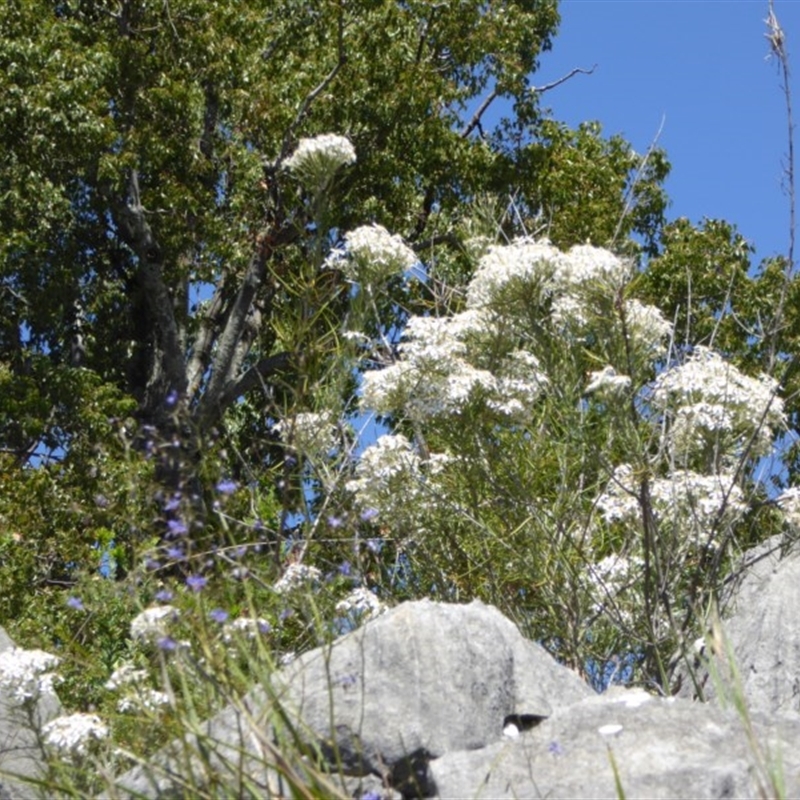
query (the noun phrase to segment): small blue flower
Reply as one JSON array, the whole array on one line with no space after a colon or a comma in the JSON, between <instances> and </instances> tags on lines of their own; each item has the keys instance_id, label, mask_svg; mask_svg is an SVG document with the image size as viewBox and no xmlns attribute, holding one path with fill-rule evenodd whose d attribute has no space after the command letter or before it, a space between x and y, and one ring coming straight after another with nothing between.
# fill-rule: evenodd
<instances>
[{"instance_id":1,"label":"small blue flower","mask_svg":"<svg viewBox=\"0 0 800 800\"><path fill-rule=\"evenodd\" d=\"M556 756L560 756L564 754L563 748L557 741L553 740L548 746L548 751L551 755Z\"/></svg>"},{"instance_id":2,"label":"small blue flower","mask_svg":"<svg viewBox=\"0 0 800 800\"><path fill-rule=\"evenodd\" d=\"M145 568L148 570L155 570L160 569L161 565L159 561L149 556L145 558Z\"/></svg>"},{"instance_id":3,"label":"small blue flower","mask_svg":"<svg viewBox=\"0 0 800 800\"><path fill-rule=\"evenodd\" d=\"M181 560L185 558L184 549L180 546L172 546L167 548L165 552L167 557L174 560Z\"/></svg>"},{"instance_id":4,"label":"small blue flower","mask_svg":"<svg viewBox=\"0 0 800 800\"><path fill-rule=\"evenodd\" d=\"M170 602L174 597L173 592L167 589L162 589L157 592L154 597L156 601L166 603Z\"/></svg>"},{"instance_id":5,"label":"small blue flower","mask_svg":"<svg viewBox=\"0 0 800 800\"><path fill-rule=\"evenodd\" d=\"M177 404L179 397L179 393L174 389L169 392L164 401L167 408L173 408Z\"/></svg>"},{"instance_id":6,"label":"small blue flower","mask_svg":"<svg viewBox=\"0 0 800 800\"><path fill-rule=\"evenodd\" d=\"M200 575L194 575L187 577L185 583L194 592L200 592L207 584L207 579Z\"/></svg>"},{"instance_id":7,"label":"small blue flower","mask_svg":"<svg viewBox=\"0 0 800 800\"><path fill-rule=\"evenodd\" d=\"M222 624L227 620L229 616L228 612L220 608L216 608L209 612L209 617L215 622Z\"/></svg>"},{"instance_id":8,"label":"small blue flower","mask_svg":"<svg viewBox=\"0 0 800 800\"><path fill-rule=\"evenodd\" d=\"M66 602L67 606L73 609L81 611L85 609L84 605L82 601L79 597L75 596L70 596Z\"/></svg>"},{"instance_id":9,"label":"small blue flower","mask_svg":"<svg viewBox=\"0 0 800 800\"><path fill-rule=\"evenodd\" d=\"M368 790L370 791L365 792L361 795L359 800L381 800L381 797L379 793L373 790Z\"/></svg>"},{"instance_id":10,"label":"small blue flower","mask_svg":"<svg viewBox=\"0 0 800 800\"><path fill-rule=\"evenodd\" d=\"M221 494L225 495L229 495L235 492L238 487L236 482L229 479L223 479L217 483L216 487L216 491Z\"/></svg>"},{"instance_id":11,"label":"small blue flower","mask_svg":"<svg viewBox=\"0 0 800 800\"><path fill-rule=\"evenodd\" d=\"M176 511L180 506L181 497L180 493L175 493L170 499L165 502L164 507L164 511L170 513Z\"/></svg>"},{"instance_id":12,"label":"small blue flower","mask_svg":"<svg viewBox=\"0 0 800 800\"><path fill-rule=\"evenodd\" d=\"M273 629L269 622L264 620L260 619L257 622L257 627L259 631L263 636L267 634Z\"/></svg>"},{"instance_id":13,"label":"small blue flower","mask_svg":"<svg viewBox=\"0 0 800 800\"><path fill-rule=\"evenodd\" d=\"M343 688L347 689L353 687L357 682L357 676L353 674L349 674L340 676L339 683Z\"/></svg>"},{"instance_id":14,"label":"small blue flower","mask_svg":"<svg viewBox=\"0 0 800 800\"><path fill-rule=\"evenodd\" d=\"M352 571L352 567L349 561L345 560L338 566L338 571L342 576L347 577L351 576Z\"/></svg>"},{"instance_id":15,"label":"small blue flower","mask_svg":"<svg viewBox=\"0 0 800 800\"><path fill-rule=\"evenodd\" d=\"M362 512L360 516L361 520L366 522L371 520L378 516L380 512L376 509L371 507L366 509Z\"/></svg>"},{"instance_id":16,"label":"small blue flower","mask_svg":"<svg viewBox=\"0 0 800 800\"><path fill-rule=\"evenodd\" d=\"M366 541L366 546L371 552L375 554L379 554L383 548L384 543L383 539L377 538L371 538Z\"/></svg>"},{"instance_id":17,"label":"small blue flower","mask_svg":"<svg viewBox=\"0 0 800 800\"><path fill-rule=\"evenodd\" d=\"M176 650L179 644L170 636L166 636L161 638L157 642L157 646L162 650L168 652Z\"/></svg>"},{"instance_id":18,"label":"small blue flower","mask_svg":"<svg viewBox=\"0 0 800 800\"><path fill-rule=\"evenodd\" d=\"M175 537L184 535L188 533L188 528L180 519L171 519L167 521L168 533L167 535L171 537Z\"/></svg>"},{"instance_id":19,"label":"small blue flower","mask_svg":"<svg viewBox=\"0 0 800 800\"><path fill-rule=\"evenodd\" d=\"M344 521L339 517L332 515L327 517L327 522L330 527L334 529L341 527Z\"/></svg>"}]
</instances>

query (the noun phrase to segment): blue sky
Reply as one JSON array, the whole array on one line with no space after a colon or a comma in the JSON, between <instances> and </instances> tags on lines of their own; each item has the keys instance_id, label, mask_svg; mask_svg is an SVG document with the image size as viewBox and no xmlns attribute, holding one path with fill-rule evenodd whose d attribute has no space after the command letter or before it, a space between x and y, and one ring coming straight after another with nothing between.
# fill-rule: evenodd
<instances>
[{"instance_id":1,"label":"blue sky","mask_svg":"<svg viewBox=\"0 0 800 800\"><path fill-rule=\"evenodd\" d=\"M769 9L767 0L561 0L562 23L551 52L544 54L533 83L545 85L577 67L596 68L592 75L579 75L542 96L542 105L552 110L552 116L573 126L587 120L599 120L606 135L620 133L640 152L645 152L664 122L659 144L667 151L673 170L666 186L672 202L668 212L669 219L684 216L697 223L705 216L730 221L757 249L756 260L786 252L788 241L788 200L781 187L783 166L787 152L787 124L777 60L769 59L765 20ZM785 33L789 56L800 59L800 0L775 0L775 11ZM800 82L793 76L795 116L800 123ZM792 64L800 76L800 60Z\"/></svg>"}]
</instances>

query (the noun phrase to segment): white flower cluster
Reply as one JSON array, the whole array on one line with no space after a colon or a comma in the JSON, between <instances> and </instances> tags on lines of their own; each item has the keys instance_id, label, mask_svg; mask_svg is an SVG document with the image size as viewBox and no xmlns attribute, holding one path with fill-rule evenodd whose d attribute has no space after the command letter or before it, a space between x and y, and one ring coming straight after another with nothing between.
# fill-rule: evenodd
<instances>
[{"instance_id":1,"label":"white flower cluster","mask_svg":"<svg viewBox=\"0 0 800 800\"><path fill-rule=\"evenodd\" d=\"M418 420L459 412L476 396L483 397L490 409L510 417L524 416L540 396L547 383L547 378L541 370L538 359L526 351L516 350L494 364L495 374L472 363L473 354L467 342L486 335L491 323L487 315L473 310L445 318L429 317L412 317L408 322L399 350L401 359L387 368L366 373L363 378L361 405L385 414L400 409L410 418ZM483 354L479 351L473 355L478 361Z\"/></svg>"},{"instance_id":2,"label":"white flower cluster","mask_svg":"<svg viewBox=\"0 0 800 800\"><path fill-rule=\"evenodd\" d=\"M467 292L467 305L471 308L481 308L492 304L509 284L519 282L529 284L536 283L545 291L555 287L554 277L562 257L561 252L546 241L537 242L528 238L522 238L505 245L497 245L490 247L488 251L480 260Z\"/></svg>"},{"instance_id":3,"label":"white flower cluster","mask_svg":"<svg viewBox=\"0 0 800 800\"><path fill-rule=\"evenodd\" d=\"M543 300L550 298L550 312L553 321L570 328L582 328L597 315L595 309L597 293L610 298L631 278L632 266L607 250L587 245L575 246L564 254L548 242L522 238L506 245L494 246L481 258L467 292L468 308L498 307L501 311L509 309L508 287L526 287L522 306L529 315L533 306L539 306L540 313L545 313L547 307ZM671 326L656 307L643 305L634 299L625 302L627 329L635 345L646 352L663 352L665 339L671 334Z\"/></svg>"},{"instance_id":4,"label":"white flower cluster","mask_svg":"<svg viewBox=\"0 0 800 800\"><path fill-rule=\"evenodd\" d=\"M301 412L278 422L275 427L285 444L296 452L313 459L318 459L323 457L336 447L336 429L332 423L332 415L328 413Z\"/></svg>"},{"instance_id":5,"label":"white flower cluster","mask_svg":"<svg viewBox=\"0 0 800 800\"><path fill-rule=\"evenodd\" d=\"M446 460L445 456L434 457L428 464L428 476L423 474L421 459L414 451L408 439L401 435L383 435L372 445L364 450L355 469L355 477L346 484L346 489L355 494L360 508L377 510L383 517L397 523L408 520L424 509L426 503L423 493L424 481L441 468Z\"/></svg>"},{"instance_id":6,"label":"white flower cluster","mask_svg":"<svg viewBox=\"0 0 800 800\"><path fill-rule=\"evenodd\" d=\"M254 641L261 635L269 631L270 627L268 621L262 618L239 617L225 623L222 630L222 639L225 644L233 644L238 639L244 639L248 641Z\"/></svg>"},{"instance_id":7,"label":"white flower cluster","mask_svg":"<svg viewBox=\"0 0 800 800\"><path fill-rule=\"evenodd\" d=\"M77 713L59 717L46 724L42 729L44 743L56 751L63 757L81 757L87 755L93 742L105 739L108 735L108 729L96 714Z\"/></svg>"},{"instance_id":8,"label":"white flower cluster","mask_svg":"<svg viewBox=\"0 0 800 800\"><path fill-rule=\"evenodd\" d=\"M336 604L335 610L338 615L354 618L360 621L372 619L387 611L387 607L374 593L367 589L361 587L354 590L345 598Z\"/></svg>"},{"instance_id":9,"label":"white flower cluster","mask_svg":"<svg viewBox=\"0 0 800 800\"><path fill-rule=\"evenodd\" d=\"M105 683L104 688L109 691L116 691L146 681L148 677L146 670L136 668L134 664L126 663L116 669Z\"/></svg>"},{"instance_id":10,"label":"white flower cluster","mask_svg":"<svg viewBox=\"0 0 800 800\"><path fill-rule=\"evenodd\" d=\"M597 393L603 395L612 395L625 392L631 387L631 378L626 375L621 375L617 373L613 366L608 365L601 370L590 373L589 378L589 383L584 392L586 394Z\"/></svg>"},{"instance_id":11,"label":"white flower cluster","mask_svg":"<svg viewBox=\"0 0 800 800\"><path fill-rule=\"evenodd\" d=\"M412 269L418 262L417 256L398 234L390 234L382 225L374 224L359 227L345 234L344 241L344 248L334 250L326 260L326 266L339 268L350 281L366 285L380 286L388 279Z\"/></svg>"},{"instance_id":12,"label":"white flower cluster","mask_svg":"<svg viewBox=\"0 0 800 800\"><path fill-rule=\"evenodd\" d=\"M639 558L612 554L589 566L587 572L588 581L591 593L594 598L593 609L597 614L610 606L628 621L627 616L619 606L618 602L620 594L635 584L639 577L643 568L643 561Z\"/></svg>"},{"instance_id":13,"label":"white flower cluster","mask_svg":"<svg viewBox=\"0 0 800 800\"><path fill-rule=\"evenodd\" d=\"M60 679L52 670L61 662L58 657L40 650L30 650L14 647L0 653L0 694L15 704L21 705L29 701L34 701L43 695L51 694L55 683Z\"/></svg>"},{"instance_id":14,"label":"white flower cluster","mask_svg":"<svg viewBox=\"0 0 800 800\"><path fill-rule=\"evenodd\" d=\"M281 578L277 581L273 587L274 591L280 594L288 594L294 591L305 587L318 581L321 577L320 569L302 564L293 563L288 566Z\"/></svg>"},{"instance_id":15,"label":"white flower cluster","mask_svg":"<svg viewBox=\"0 0 800 800\"><path fill-rule=\"evenodd\" d=\"M800 487L791 487L776 498L776 503L783 513L788 524L795 528L800 528Z\"/></svg>"},{"instance_id":16,"label":"white flower cluster","mask_svg":"<svg viewBox=\"0 0 800 800\"><path fill-rule=\"evenodd\" d=\"M325 188L340 167L350 165L356 162L356 153L350 141L345 137L333 134L325 134L310 138L302 138L291 157L285 163L286 167L301 180L308 189L319 191Z\"/></svg>"},{"instance_id":17,"label":"white flower cluster","mask_svg":"<svg viewBox=\"0 0 800 800\"><path fill-rule=\"evenodd\" d=\"M145 685L148 679L148 674L145 670L136 668L133 664L127 663L117 668L104 685L107 690L112 691L124 690L125 694L117 701L117 709L120 713L145 711L153 712L169 704L169 696L165 693Z\"/></svg>"},{"instance_id":18,"label":"white flower cluster","mask_svg":"<svg viewBox=\"0 0 800 800\"><path fill-rule=\"evenodd\" d=\"M131 621L130 632L133 639L150 643L154 643L159 639L167 636L170 623L177 619L179 615L178 610L170 605L150 607L144 610Z\"/></svg>"},{"instance_id":19,"label":"white flower cluster","mask_svg":"<svg viewBox=\"0 0 800 800\"><path fill-rule=\"evenodd\" d=\"M744 514L747 508L743 492L732 475L699 474L689 470L675 470L667 477L650 480L649 494L656 520L679 532L686 543L700 545L712 544L719 524L732 524ZM637 522L641 519L640 488L631 465L624 464L617 467L605 490L597 500L597 507L606 522Z\"/></svg>"},{"instance_id":20,"label":"white flower cluster","mask_svg":"<svg viewBox=\"0 0 800 800\"><path fill-rule=\"evenodd\" d=\"M696 453L711 444L720 450L720 444L730 455L737 456L747 445L752 456L764 455L771 446L773 429L785 425L783 402L777 395L778 386L776 380L764 375L754 379L745 375L716 352L706 347L696 346L691 356L683 363L660 374L652 386L652 402L659 408L672 411L673 422L669 438L679 455Z\"/></svg>"},{"instance_id":21,"label":"white flower cluster","mask_svg":"<svg viewBox=\"0 0 800 800\"><path fill-rule=\"evenodd\" d=\"M628 334L632 343L640 347L646 352L653 356L660 355L666 352L666 343L672 335L672 325L663 316L660 310L656 306L642 304L636 298L625 301L625 315Z\"/></svg>"}]
</instances>

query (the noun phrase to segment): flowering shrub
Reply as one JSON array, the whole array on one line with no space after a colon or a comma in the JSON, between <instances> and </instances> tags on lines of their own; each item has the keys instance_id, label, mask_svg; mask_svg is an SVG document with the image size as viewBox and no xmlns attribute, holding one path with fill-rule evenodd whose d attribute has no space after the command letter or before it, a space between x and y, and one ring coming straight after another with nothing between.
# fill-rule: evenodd
<instances>
[{"instance_id":1,"label":"flowering shrub","mask_svg":"<svg viewBox=\"0 0 800 800\"><path fill-rule=\"evenodd\" d=\"M356 163L356 152L349 140L345 137L333 134L324 134L316 137L301 139L292 155L285 163L286 168L300 179L308 189L318 192L325 188L339 168Z\"/></svg>"},{"instance_id":2,"label":"flowering shrub","mask_svg":"<svg viewBox=\"0 0 800 800\"><path fill-rule=\"evenodd\" d=\"M58 678L54 670L62 659L41 650L30 650L14 647L0 653L0 692L7 698L16 704L22 705L54 691L54 685Z\"/></svg>"}]
</instances>

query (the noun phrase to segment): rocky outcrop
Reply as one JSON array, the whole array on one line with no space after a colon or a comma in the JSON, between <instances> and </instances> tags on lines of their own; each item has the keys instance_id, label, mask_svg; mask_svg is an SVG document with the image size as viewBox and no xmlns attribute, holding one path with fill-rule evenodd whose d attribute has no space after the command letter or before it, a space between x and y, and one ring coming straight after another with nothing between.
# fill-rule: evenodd
<instances>
[{"instance_id":1,"label":"rocky outcrop","mask_svg":"<svg viewBox=\"0 0 800 800\"><path fill-rule=\"evenodd\" d=\"M55 695L49 694L40 698L38 702L24 709L8 701L0 692L0 800L26 800L34 795L29 785L24 782L25 778L38 778L43 775L45 768L43 756L35 731L60 713L60 705ZM0 653L13 648L14 643L4 629L0 627Z\"/></svg>"},{"instance_id":2,"label":"rocky outcrop","mask_svg":"<svg viewBox=\"0 0 800 800\"><path fill-rule=\"evenodd\" d=\"M721 626L710 626L707 640L695 659L693 679L685 668L680 670L680 696L716 702L721 688L730 701L733 690L741 693L749 709L769 714L800 714L800 622L797 615L800 608L800 546L782 536L775 536L745 553L737 570L729 577Z\"/></svg>"},{"instance_id":3,"label":"rocky outcrop","mask_svg":"<svg viewBox=\"0 0 800 800\"><path fill-rule=\"evenodd\" d=\"M281 776L263 765L265 751L279 748L282 735L319 743L324 758L354 780L362 792L366 786L392 787L406 796L428 796L436 790L429 782L428 763L448 752L478 750L502 739L504 726L531 727L553 713L553 709L594 695L591 689L572 672L557 664L541 647L523 638L516 627L495 609L478 602L459 606L423 601L403 604L337 641L334 646L306 653L276 677L268 693L262 686L246 697L243 710L228 709L213 719L201 734L224 744L215 750L213 770L222 768L231 774L245 773L266 791L281 795ZM162 764L138 768L120 779L119 786L132 795L162 797L171 791L180 796L172 773L187 745L182 741ZM278 708L286 715L283 732L267 729ZM207 781L203 766L195 759L193 781ZM202 742L193 738L189 750L199 754Z\"/></svg>"},{"instance_id":4,"label":"rocky outcrop","mask_svg":"<svg viewBox=\"0 0 800 800\"><path fill-rule=\"evenodd\" d=\"M599 696L539 646L523 638L515 626L495 609L480 603L453 605L423 601L403 604L326 647L305 654L260 686L145 764L118 777L107 798L292 797L292 785L313 784L317 796L401 799L418 797L449 798L729 797L800 796L800 718L797 687L800 682L800 647L795 609L800 607L800 556L784 541L773 539L746 555L742 574L729 582L731 617L723 624L741 673L738 708L716 696L709 672L726 675L721 645L712 670L701 659L694 677L712 703L697 703L683 685L687 697L659 698L640 690L613 689ZM329 775L320 775L319 764L327 764Z\"/></svg>"}]
</instances>

